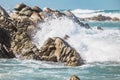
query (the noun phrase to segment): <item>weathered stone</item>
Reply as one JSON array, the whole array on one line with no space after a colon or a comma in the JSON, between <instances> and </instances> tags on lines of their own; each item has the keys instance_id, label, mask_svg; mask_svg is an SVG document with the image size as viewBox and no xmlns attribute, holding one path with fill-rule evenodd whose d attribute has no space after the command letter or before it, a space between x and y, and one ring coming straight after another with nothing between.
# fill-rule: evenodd
<instances>
[{"instance_id":1,"label":"weathered stone","mask_svg":"<svg viewBox=\"0 0 120 80\"><path fill-rule=\"evenodd\" d=\"M39 13L33 12L33 13L30 18L33 22L37 23L42 20L41 15L40 17Z\"/></svg>"},{"instance_id":2,"label":"weathered stone","mask_svg":"<svg viewBox=\"0 0 120 80\"><path fill-rule=\"evenodd\" d=\"M71 80L80 80L80 78L75 75L72 75L70 79Z\"/></svg>"},{"instance_id":3,"label":"weathered stone","mask_svg":"<svg viewBox=\"0 0 120 80\"><path fill-rule=\"evenodd\" d=\"M17 4L14 8L15 10L19 11L23 9L23 8L27 6L23 3L19 3L21 4Z\"/></svg>"},{"instance_id":4,"label":"weathered stone","mask_svg":"<svg viewBox=\"0 0 120 80\"><path fill-rule=\"evenodd\" d=\"M66 42L62 39L58 37L53 37L55 38L50 38L44 42L44 43L40 50L41 50L42 58L42 60L52 61L57 62L66 62L66 65L71 66L78 66L83 64L84 63L82 59L75 49L73 48Z\"/></svg>"}]
</instances>

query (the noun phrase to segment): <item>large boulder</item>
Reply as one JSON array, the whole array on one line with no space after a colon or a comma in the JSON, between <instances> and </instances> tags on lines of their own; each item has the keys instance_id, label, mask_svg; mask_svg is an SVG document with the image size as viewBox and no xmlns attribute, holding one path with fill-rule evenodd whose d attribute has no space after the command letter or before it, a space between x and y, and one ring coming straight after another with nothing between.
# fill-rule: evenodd
<instances>
[{"instance_id":1,"label":"large boulder","mask_svg":"<svg viewBox=\"0 0 120 80\"><path fill-rule=\"evenodd\" d=\"M84 63L83 60L77 51L73 48L66 42L62 39L58 37L53 37L55 38L50 38L46 40L40 50L41 52L41 60L49 61L58 62L66 62L66 65L69 66L79 66L83 64Z\"/></svg>"}]
</instances>

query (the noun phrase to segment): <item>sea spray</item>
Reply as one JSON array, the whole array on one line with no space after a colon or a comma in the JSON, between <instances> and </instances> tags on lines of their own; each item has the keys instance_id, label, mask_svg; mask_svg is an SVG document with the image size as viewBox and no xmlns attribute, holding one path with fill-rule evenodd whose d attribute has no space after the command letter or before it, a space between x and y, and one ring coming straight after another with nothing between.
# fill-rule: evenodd
<instances>
[{"instance_id":1,"label":"sea spray","mask_svg":"<svg viewBox=\"0 0 120 80\"><path fill-rule=\"evenodd\" d=\"M41 23L38 26L38 27L35 32L32 36L34 44L39 48L41 47L44 41L50 37L59 37L63 38L66 34L67 35L71 37L66 40L72 47L73 47L77 50L87 63L96 62L103 62L108 61L119 62L120 60L120 53L119 55L120 49L120 34L119 30L113 30L107 29L102 31L95 29L88 29L82 28L76 23L70 19L69 19L66 17L62 17L60 18L56 18L51 20L45 21L47 22ZM38 29L39 28L41 29Z\"/></svg>"}]
</instances>

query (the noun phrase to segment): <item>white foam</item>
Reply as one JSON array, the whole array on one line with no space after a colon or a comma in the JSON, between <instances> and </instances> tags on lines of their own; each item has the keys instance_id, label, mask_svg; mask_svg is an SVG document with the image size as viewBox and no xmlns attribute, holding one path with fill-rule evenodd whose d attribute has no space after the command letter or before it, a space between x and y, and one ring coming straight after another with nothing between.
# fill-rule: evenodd
<instances>
[{"instance_id":1,"label":"white foam","mask_svg":"<svg viewBox=\"0 0 120 80\"><path fill-rule=\"evenodd\" d=\"M73 12L77 17L82 18L87 18L96 16L100 15L100 14L104 16L108 16L112 18L115 17L116 17L120 19L120 13L106 13L102 11L103 12L98 12L101 10L88 10L78 9L74 9L76 10L72 10L72 14Z\"/></svg>"},{"instance_id":2,"label":"white foam","mask_svg":"<svg viewBox=\"0 0 120 80\"><path fill-rule=\"evenodd\" d=\"M33 39L33 41L37 46L39 49L43 43L47 38L52 37L59 37L63 38L66 34L70 36L70 37L67 41L70 45L76 49L84 59L87 62L98 62L111 61L115 61L120 62L120 31L118 30L106 30L100 31L95 29L91 30L81 28L78 24L75 23L71 20L65 17L64 17L59 19L59 18L52 20L46 22L42 24L39 24L38 28L39 26L41 29L42 30L37 30L35 34L34 32Z\"/></svg>"}]
</instances>

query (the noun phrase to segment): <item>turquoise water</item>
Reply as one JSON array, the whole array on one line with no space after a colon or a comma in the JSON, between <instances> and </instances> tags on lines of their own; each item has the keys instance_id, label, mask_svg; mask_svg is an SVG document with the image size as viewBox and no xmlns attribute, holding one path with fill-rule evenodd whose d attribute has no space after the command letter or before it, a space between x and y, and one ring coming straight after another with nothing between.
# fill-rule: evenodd
<instances>
[{"instance_id":1,"label":"turquoise water","mask_svg":"<svg viewBox=\"0 0 120 80\"><path fill-rule=\"evenodd\" d=\"M96 63L86 64L82 66L76 67L68 67L60 65L54 64L54 65L51 63L42 62L26 60L10 59L6 60L8 59L1 59L0 62L0 80L69 80L69 77L74 74L75 75L79 76L81 79L82 80L120 80L120 63L110 62L100 63Z\"/></svg>"}]
</instances>

